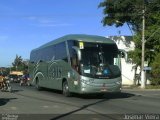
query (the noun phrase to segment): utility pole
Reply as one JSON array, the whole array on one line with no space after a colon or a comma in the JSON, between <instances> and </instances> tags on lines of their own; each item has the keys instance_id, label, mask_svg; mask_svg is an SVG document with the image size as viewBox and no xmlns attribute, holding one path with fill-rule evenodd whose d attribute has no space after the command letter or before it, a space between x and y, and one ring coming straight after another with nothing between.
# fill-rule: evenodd
<instances>
[{"instance_id":1,"label":"utility pole","mask_svg":"<svg viewBox=\"0 0 160 120\"><path fill-rule=\"evenodd\" d=\"M145 54L145 1L144 4L142 5L144 5L142 13L143 14L142 17L142 52L141 65L141 88L144 89L145 89L146 81L146 76L144 68Z\"/></svg>"}]
</instances>

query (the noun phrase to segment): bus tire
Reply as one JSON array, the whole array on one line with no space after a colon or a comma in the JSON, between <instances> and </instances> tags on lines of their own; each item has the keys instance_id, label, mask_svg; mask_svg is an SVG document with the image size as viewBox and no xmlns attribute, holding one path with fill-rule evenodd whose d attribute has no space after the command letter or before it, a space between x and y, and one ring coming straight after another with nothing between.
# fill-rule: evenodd
<instances>
[{"instance_id":1,"label":"bus tire","mask_svg":"<svg viewBox=\"0 0 160 120\"><path fill-rule=\"evenodd\" d=\"M42 90L41 89L41 87L39 85L39 79L37 77L35 86L38 91Z\"/></svg>"},{"instance_id":2,"label":"bus tire","mask_svg":"<svg viewBox=\"0 0 160 120\"><path fill-rule=\"evenodd\" d=\"M67 81L64 81L63 84L62 89L63 87L63 95L67 97L70 97L71 96L71 92L70 94L69 89Z\"/></svg>"}]
</instances>

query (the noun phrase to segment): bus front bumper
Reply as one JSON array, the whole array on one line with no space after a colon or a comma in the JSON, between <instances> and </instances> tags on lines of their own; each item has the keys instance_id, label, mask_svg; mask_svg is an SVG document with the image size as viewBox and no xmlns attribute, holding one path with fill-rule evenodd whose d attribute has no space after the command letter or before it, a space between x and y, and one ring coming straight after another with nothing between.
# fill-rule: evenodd
<instances>
[{"instance_id":1,"label":"bus front bumper","mask_svg":"<svg viewBox=\"0 0 160 120\"><path fill-rule=\"evenodd\" d=\"M121 84L113 83L111 84L103 84L96 86L88 84L82 84L80 88L80 92L81 94L96 93L102 93L117 92L121 92Z\"/></svg>"}]
</instances>

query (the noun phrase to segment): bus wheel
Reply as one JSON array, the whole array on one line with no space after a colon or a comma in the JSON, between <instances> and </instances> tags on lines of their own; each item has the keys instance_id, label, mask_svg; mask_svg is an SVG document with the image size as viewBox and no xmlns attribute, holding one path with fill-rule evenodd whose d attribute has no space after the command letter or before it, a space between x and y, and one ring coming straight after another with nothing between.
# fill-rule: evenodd
<instances>
[{"instance_id":1,"label":"bus wheel","mask_svg":"<svg viewBox=\"0 0 160 120\"><path fill-rule=\"evenodd\" d=\"M63 84L63 95L67 97L71 96L70 91L69 93L69 89L67 81L64 81Z\"/></svg>"},{"instance_id":2,"label":"bus wheel","mask_svg":"<svg viewBox=\"0 0 160 120\"><path fill-rule=\"evenodd\" d=\"M41 87L39 85L39 80L37 78L36 83L36 85L35 86L37 90L41 90Z\"/></svg>"}]
</instances>

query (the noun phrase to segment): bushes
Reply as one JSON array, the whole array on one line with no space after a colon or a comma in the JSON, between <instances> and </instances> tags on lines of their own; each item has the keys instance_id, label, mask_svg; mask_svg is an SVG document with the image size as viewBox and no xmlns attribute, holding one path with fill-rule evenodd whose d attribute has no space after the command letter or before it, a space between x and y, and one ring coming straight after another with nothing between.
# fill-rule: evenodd
<instances>
[{"instance_id":1,"label":"bushes","mask_svg":"<svg viewBox=\"0 0 160 120\"><path fill-rule=\"evenodd\" d=\"M154 61L151 66L152 66L152 70L151 73L152 75L151 84L156 85L160 85L160 53L158 54L156 55L158 56L156 56Z\"/></svg>"},{"instance_id":2,"label":"bushes","mask_svg":"<svg viewBox=\"0 0 160 120\"><path fill-rule=\"evenodd\" d=\"M160 78L152 78L151 80L151 84L154 85L160 85Z\"/></svg>"}]
</instances>

